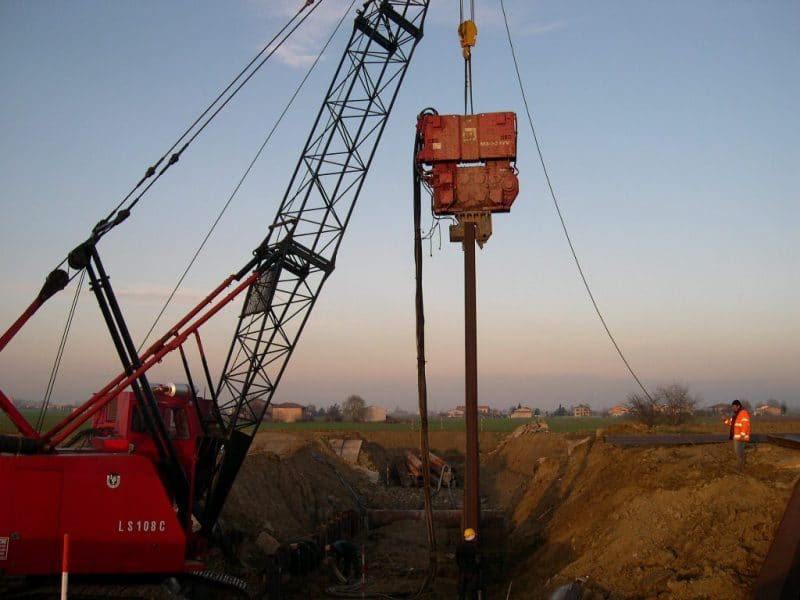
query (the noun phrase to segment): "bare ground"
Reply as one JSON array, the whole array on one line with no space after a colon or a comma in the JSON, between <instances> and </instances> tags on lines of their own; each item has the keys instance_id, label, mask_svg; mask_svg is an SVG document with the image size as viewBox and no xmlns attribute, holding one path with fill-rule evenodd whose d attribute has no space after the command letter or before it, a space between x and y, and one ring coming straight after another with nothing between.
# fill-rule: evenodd
<instances>
[{"instance_id":1,"label":"bare ground","mask_svg":"<svg viewBox=\"0 0 800 600\"><path fill-rule=\"evenodd\" d=\"M486 598L550 598L561 586L581 580L580 599L680 598L732 599L748 597L796 481L800 475L800 452L767 444L752 445L744 475L734 471L735 458L728 444L623 449L604 443L598 435L529 433L517 436L481 434L481 484L483 511L498 510L505 516L505 526L494 524L481 533L493 558ZM341 511L366 508L417 509L423 506L422 492L377 481L393 458L407 448L418 447L418 434L381 432L365 434L359 466L348 465L331 450L326 440L337 435L329 433L260 433L224 510L222 521L227 531L240 531L238 574L249 579L256 594L264 582L257 576L264 559L264 539L286 542L301 539ZM355 540L365 548L368 593L407 595L418 590L429 572L428 539L423 521L400 521L362 533ZM438 523L435 580L423 598L455 598L456 574L452 556L461 529ZM334 588L330 573L324 568L310 575L284 582L283 597L318 598ZM463 433L432 432L431 448L454 464L457 475L463 465ZM442 490L433 500L436 509L459 508L462 490ZM781 423L779 429L800 431L800 423Z\"/></svg>"}]
</instances>

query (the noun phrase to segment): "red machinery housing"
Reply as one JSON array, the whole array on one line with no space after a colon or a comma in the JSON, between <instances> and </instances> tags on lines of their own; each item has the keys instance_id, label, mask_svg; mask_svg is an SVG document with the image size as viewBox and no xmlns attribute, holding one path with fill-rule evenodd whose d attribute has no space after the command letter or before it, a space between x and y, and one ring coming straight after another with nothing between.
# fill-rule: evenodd
<instances>
[{"instance_id":1,"label":"red machinery housing","mask_svg":"<svg viewBox=\"0 0 800 600\"><path fill-rule=\"evenodd\" d=\"M474 115L442 115L425 113L419 117L417 127L421 145L416 158L418 164L429 164L432 168L423 175L433 189L433 212L438 215L451 215L470 212L508 212L519 191L519 186L515 167L511 164L516 158L516 115L512 112L499 112Z\"/></svg>"},{"instance_id":2,"label":"red machinery housing","mask_svg":"<svg viewBox=\"0 0 800 600\"><path fill-rule=\"evenodd\" d=\"M167 493L170 487L156 467L159 460L153 440L145 426L133 393L124 392L104 407L93 419L93 434L86 447L78 449L58 449L52 454L0 455L0 481L14 482L14 494L0 493L0 532L8 532L8 537L0 537L0 566L6 575L43 575L60 571L64 533L70 536L70 572L80 574L103 573L171 573L199 569L201 564L188 560L191 528L181 523L172 498ZM184 471L193 479L198 440L203 434L200 421L202 406L195 410L188 389L171 386L153 386L159 410Z\"/></svg>"}]
</instances>

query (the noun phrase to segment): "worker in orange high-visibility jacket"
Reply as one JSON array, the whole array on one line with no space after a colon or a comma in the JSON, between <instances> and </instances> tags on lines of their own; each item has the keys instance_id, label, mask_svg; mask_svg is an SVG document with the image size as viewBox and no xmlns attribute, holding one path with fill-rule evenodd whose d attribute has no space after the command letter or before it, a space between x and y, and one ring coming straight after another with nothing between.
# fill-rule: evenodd
<instances>
[{"instance_id":1,"label":"worker in orange high-visibility jacket","mask_svg":"<svg viewBox=\"0 0 800 600\"><path fill-rule=\"evenodd\" d=\"M750 440L750 416L748 411L742 405L738 398L731 403L733 413L731 418L724 420L725 424L730 426L730 430L729 439L733 440L734 450L738 460L737 465L737 470L742 473L745 463L745 453L746 445Z\"/></svg>"}]
</instances>

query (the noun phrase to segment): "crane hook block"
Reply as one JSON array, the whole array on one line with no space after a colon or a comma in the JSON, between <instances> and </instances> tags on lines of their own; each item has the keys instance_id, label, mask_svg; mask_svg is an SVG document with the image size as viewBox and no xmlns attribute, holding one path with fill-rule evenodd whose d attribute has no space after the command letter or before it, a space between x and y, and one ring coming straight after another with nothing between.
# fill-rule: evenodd
<instances>
[{"instance_id":1,"label":"crane hook block","mask_svg":"<svg viewBox=\"0 0 800 600\"><path fill-rule=\"evenodd\" d=\"M454 215L479 212L508 212L519 191L519 185L515 166L517 133L515 112L498 112L473 115L441 115L425 113L419 116L417 127L419 141L416 161L424 178L433 189L433 212L438 215Z\"/></svg>"},{"instance_id":2,"label":"crane hook block","mask_svg":"<svg viewBox=\"0 0 800 600\"><path fill-rule=\"evenodd\" d=\"M476 24L471 20L466 20L459 25L458 30L463 57L466 59L471 59L471 47L476 46L477 29Z\"/></svg>"}]
</instances>

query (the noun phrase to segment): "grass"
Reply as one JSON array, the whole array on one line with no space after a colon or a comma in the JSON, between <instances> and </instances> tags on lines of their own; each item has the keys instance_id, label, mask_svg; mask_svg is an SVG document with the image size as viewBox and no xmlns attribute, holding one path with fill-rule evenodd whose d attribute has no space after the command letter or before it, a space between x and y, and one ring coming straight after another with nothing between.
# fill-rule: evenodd
<instances>
[{"instance_id":1,"label":"grass","mask_svg":"<svg viewBox=\"0 0 800 600\"><path fill-rule=\"evenodd\" d=\"M315 421L292 423L263 422L258 431L351 431L355 432L374 431L419 431L420 427L419 418L409 422L393 423L367 423ZM609 417L549 417L545 419L551 431L559 433L564 432L593 431L616 421ZM518 427L535 421L535 419L481 418L479 422L479 431L507 433L513 431ZM461 419L437 418L429 418L429 432L443 431L460 432L465 431L465 421Z\"/></svg>"},{"instance_id":2,"label":"grass","mask_svg":"<svg viewBox=\"0 0 800 600\"><path fill-rule=\"evenodd\" d=\"M391 423L368 423L313 421L293 423L262 422L259 431L351 431L356 432L365 431L420 431L419 418L409 422ZM551 431L559 433L564 432L593 431L618 421L607 417L549 417L545 419ZM534 421L534 419L483 418L479 420L479 432L510 432L521 426ZM446 431L461 432L465 431L465 421L461 419L436 418L429 419L429 432ZM43 431L47 431L69 414L65 411L49 410L45 418ZM0 433L14 433L16 430L5 413L0 412ZM38 418L38 409L22 409L21 413L32 426Z\"/></svg>"},{"instance_id":3,"label":"grass","mask_svg":"<svg viewBox=\"0 0 800 600\"><path fill-rule=\"evenodd\" d=\"M396 423L379 423L329 422L320 420L294 423L263 422L258 431L344 431L361 432L378 431L397 432L420 431L419 418L412 421ZM631 423L626 419L596 416L586 417L564 417L545 417L551 432L562 433L593 431L616 424ZM673 426L661 425L656 428L655 433L681 434L686 433L726 433L727 429L721 422L721 416L699 416L684 424ZM513 431L518 427L535 421L535 419L479 418L479 431L506 433ZM435 418L429 419L429 431L434 432L440 431L461 432L465 431L465 421L461 419ZM47 431L69 414L65 411L51 409L45 417L43 431ZM0 433L15 433L16 430L5 413L0 410ZM38 418L38 409L22 409L21 413L32 426ZM775 422L785 421L785 418L777 418ZM767 419L759 419L759 423Z\"/></svg>"},{"instance_id":4,"label":"grass","mask_svg":"<svg viewBox=\"0 0 800 600\"><path fill-rule=\"evenodd\" d=\"M42 430L43 432L47 431L60 422L69 415L68 411L51 408L46 414L44 420ZM6 413L0 410L0 433L16 433L17 431ZM31 426L34 428L39 416L39 409L21 409L19 411Z\"/></svg>"}]
</instances>

